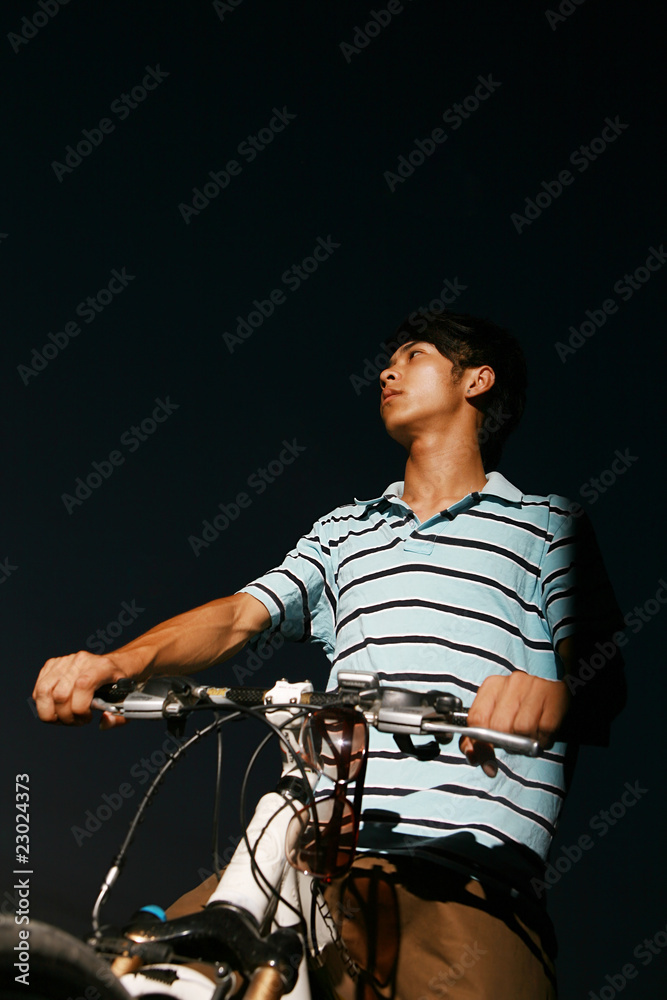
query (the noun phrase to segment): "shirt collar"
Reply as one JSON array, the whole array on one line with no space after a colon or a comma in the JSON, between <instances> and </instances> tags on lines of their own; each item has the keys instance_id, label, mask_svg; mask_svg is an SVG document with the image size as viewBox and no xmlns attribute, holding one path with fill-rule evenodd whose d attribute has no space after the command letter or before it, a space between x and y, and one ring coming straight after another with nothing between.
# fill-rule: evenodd
<instances>
[{"instance_id":1,"label":"shirt collar","mask_svg":"<svg viewBox=\"0 0 667 1000\"><path fill-rule=\"evenodd\" d=\"M480 495L494 496L512 502L521 502L523 498L521 491L511 484L506 478L496 471L492 471L486 475L487 484L480 490ZM404 491L404 481L396 481L388 486L381 496L370 499L355 499L355 503L368 506L378 503L385 499L392 501L396 499L401 499Z\"/></svg>"}]
</instances>

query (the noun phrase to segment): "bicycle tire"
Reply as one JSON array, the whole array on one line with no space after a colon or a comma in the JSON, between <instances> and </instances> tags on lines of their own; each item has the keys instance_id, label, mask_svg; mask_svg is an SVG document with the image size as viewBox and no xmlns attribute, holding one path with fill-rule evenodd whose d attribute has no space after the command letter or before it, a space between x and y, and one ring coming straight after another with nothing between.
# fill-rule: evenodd
<instances>
[{"instance_id":1,"label":"bicycle tire","mask_svg":"<svg viewBox=\"0 0 667 1000\"><path fill-rule=\"evenodd\" d=\"M15 978L19 971L14 965L17 960L16 946L25 943L19 939L19 928L11 919L0 919L0 997L4 1000L18 1000L29 995L30 1000L131 1000L130 995L113 975L108 964L88 945L64 931L42 922L31 920L28 926L29 988Z\"/></svg>"}]
</instances>

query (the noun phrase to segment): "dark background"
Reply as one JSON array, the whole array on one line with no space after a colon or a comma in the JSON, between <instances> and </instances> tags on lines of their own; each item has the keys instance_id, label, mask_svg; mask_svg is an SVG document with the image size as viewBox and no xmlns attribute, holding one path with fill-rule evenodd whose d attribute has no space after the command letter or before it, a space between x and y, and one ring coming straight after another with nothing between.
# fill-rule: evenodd
<instances>
[{"instance_id":1,"label":"dark background","mask_svg":"<svg viewBox=\"0 0 667 1000\"><path fill-rule=\"evenodd\" d=\"M277 562L319 515L354 496L376 496L403 472L403 455L378 422L375 358L404 315L438 297L445 280L464 287L454 306L510 326L524 344L532 379L528 409L499 469L526 493L562 493L580 502L591 516L622 613L649 602L645 623L627 629L628 704L607 747L584 749L551 860L589 833L594 844L547 892L560 943L559 976L565 1000L599 993L631 961L639 972L624 988L627 998L656 998L664 988L667 953L640 960L632 951L646 938L667 942L663 822L664 610L653 598L667 572L661 517L664 494L660 448L664 429L663 272L643 272L628 302L613 285L641 266L665 237L663 182L664 60L660 9L656 3L565 3L558 21L539 3L409 1L359 52L341 49L383 4L238 0L235 8L203 2L71 2L36 29L21 21L43 10L35 3L3 2L0 59L4 148L1 255L4 488L1 532L3 643L3 913L11 914L14 773L31 774L32 915L84 934L93 899L141 792L140 763L165 741L161 725L135 724L110 733L38 724L28 696L44 659L81 648L130 602L141 610L116 645L180 610L234 591ZM152 809L106 915L121 918L145 902L169 903L210 867L213 746L186 759ZM35 354L122 268L134 279L82 331L45 364ZM222 851L238 837L237 782L255 735L240 728L227 736ZM328 664L320 651L296 645L280 651L251 677L259 683L284 675L324 684ZM520 233L510 217L567 168L575 180ZM242 490L253 502L196 556L190 539ZM229 349L223 337L279 286L287 297L249 338ZM232 158L242 171L186 224L180 209ZM438 127L449 137L392 191L386 175ZM241 141L269 125L276 108L296 116L251 163L236 151ZM319 237L340 245L295 292L280 277L312 252ZM582 173L568 159L616 117L627 127ZM500 86L455 130L441 116L490 75ZM562 361L556 348L610 297L619 309ZM252 473L279 457L285 439L305 449L261 494L247 484ZM63 499L116 449L125 460L69 513ZM589 822L620 799L627 781L646 791L602 837ZM122 119L109 108L157 66L168 76ZM178 408L133 450L120 437L168 398ZM116 126L68 172L53 169L105 117ZM125 782L132 794L90 837L74 834ZM589 486L626 448L633 461L602 493ZM210 680L235 681L227 664Z\"/></svg>"}]
</instances>

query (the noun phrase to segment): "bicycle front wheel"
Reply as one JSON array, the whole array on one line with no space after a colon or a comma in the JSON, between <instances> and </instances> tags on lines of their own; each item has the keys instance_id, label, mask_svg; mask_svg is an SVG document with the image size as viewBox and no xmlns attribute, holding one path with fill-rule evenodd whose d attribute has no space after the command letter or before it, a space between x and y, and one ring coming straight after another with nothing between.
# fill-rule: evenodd
<instances>
[{"instance_id":1,"label":"bicycle front wheel","mask_svg":"<svg viewBox=\"0 0 667 1000\"><path fill-rule=\"evenodd\" d=\"M0 995L3 1000L24 1000L28 996L33 1000L130 1000L129 995L111 971L110 966L88 945L62 930L32 919L26 929L30 932L27 939L19 937L19 928L12 919L0 919Z\"/></svg>"}]
</instances>

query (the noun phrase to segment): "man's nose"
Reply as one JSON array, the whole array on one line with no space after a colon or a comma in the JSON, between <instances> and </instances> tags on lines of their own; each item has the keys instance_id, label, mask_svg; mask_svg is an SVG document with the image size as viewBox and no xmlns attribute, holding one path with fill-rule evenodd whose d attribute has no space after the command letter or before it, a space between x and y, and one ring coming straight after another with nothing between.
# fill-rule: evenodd
<instances>
[{"instance_id":1,"label":"man's nose","mask_svg":"<svg viewBox=\"0 0 667 1000\"><path fill-rule=\"evenodd\" d=\"M388 367L380 373L380 381L381 389L385 389L387 382L395 380L398 378L398 373L393 367Z\"/></svg>"}]
</instances>

